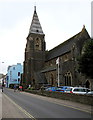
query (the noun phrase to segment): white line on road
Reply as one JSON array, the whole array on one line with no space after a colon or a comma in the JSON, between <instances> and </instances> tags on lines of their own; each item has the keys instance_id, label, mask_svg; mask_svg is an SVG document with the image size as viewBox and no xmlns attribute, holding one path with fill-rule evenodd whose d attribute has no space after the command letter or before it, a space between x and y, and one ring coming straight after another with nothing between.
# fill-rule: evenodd
<instances>
[{"instance_id":1,"label":"white line on road","mask_svg":"<svg viewBox=\"0 0 93 120\"><path fill-rule=\"evenodd\" d=\"M25 115L33 120L36 120L36 118L35 118L24 109L17 104L5 94L3 94L6 98L14 104L18 109L22 111Z\"/></svg>"}]
</instances>

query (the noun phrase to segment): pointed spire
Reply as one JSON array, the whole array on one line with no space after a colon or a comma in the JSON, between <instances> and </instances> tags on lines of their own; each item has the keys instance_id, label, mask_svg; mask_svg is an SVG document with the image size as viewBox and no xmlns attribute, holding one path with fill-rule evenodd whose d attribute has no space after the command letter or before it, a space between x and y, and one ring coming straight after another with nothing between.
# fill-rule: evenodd
<instances>
[{"instance_id":1,"label":"pointed spire","mask_svg":"<svg viewBox=\"0 0 93 120\"><path fill-rule=\"evenodd\" d=\"M31 25L29 30L29 34L32 33L40 34L44 34L40 23L39 20L36 10L36 6L34 6L34 12Z\"/></svg>"}]
</instances>

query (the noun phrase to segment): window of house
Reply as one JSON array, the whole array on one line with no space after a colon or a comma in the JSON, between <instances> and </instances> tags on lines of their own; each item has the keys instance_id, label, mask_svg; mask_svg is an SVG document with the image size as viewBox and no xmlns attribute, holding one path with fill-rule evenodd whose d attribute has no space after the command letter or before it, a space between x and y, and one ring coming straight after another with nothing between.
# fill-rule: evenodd
<instances>
[{"instance_id":1,"label":"window of house","mask_svg":"<svg viewBox=\"0 0 93 120\"><path fill-rule=\"evenodd\" d=\"M15 67L13 67L13 70L15 70Z\"/></svg>"},{"instance_id":2,"label":"window of house","mask_svg":"<svg viewBox=\"0 0 93 120\"><path fill-rule=\"evenodd\" d=\"M20 76L20 72L18 72L18 76Z\"/></svg>"}]
</instances>

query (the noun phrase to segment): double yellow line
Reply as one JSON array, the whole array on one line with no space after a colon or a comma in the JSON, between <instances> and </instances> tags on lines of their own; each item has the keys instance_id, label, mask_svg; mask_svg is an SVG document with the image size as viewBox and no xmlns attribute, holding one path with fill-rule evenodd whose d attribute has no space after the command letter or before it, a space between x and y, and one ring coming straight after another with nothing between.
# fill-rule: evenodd
<instances>
[{"instance_id":1,"label":"double yellow line","mask_svg":"<svg viewBox=\"0 0 93 120\"><path fill-rule=\"evenodd\" d=\"M17 104L5 94L2 94L10 101L20 110L29 118L33 119L31 120L36 120L36 118L35 118L24 109Z\"/></svg>"}]
</instances>

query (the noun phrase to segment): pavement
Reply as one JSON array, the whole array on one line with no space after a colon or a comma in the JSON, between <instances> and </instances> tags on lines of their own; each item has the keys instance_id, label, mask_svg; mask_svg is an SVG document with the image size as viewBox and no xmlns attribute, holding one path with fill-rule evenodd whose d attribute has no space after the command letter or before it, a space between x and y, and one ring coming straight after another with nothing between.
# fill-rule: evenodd
<instances>
[{"instance_id":1,"label":"pavement","mask_svg":"<svg viewBox=\"0 0 93 120\"><path fill-rule=\"evenodd\" d=\"M2 93L0 88L0 120L2 117Z\"/></svg>"},{"instance_id":2,"label":"pavement","mask_svg":"<svg viewBox=\"0 0 93 120\"><path fill-rule=\"evenodd\" d=\"M9 120L13 118L15 118L18 120L20 118L24 118L21 120L23 120L26 118L30 118L26 115L25 111L26 110L24 110L19 106L16 104L8 97L3 93L2 94L2 116L3 120L6 118L9 118ZM1 102L1 101L0 100L0 102ZM17 119L17 118L18 118L18 119Z\"/></svg>"}]
</instances>

